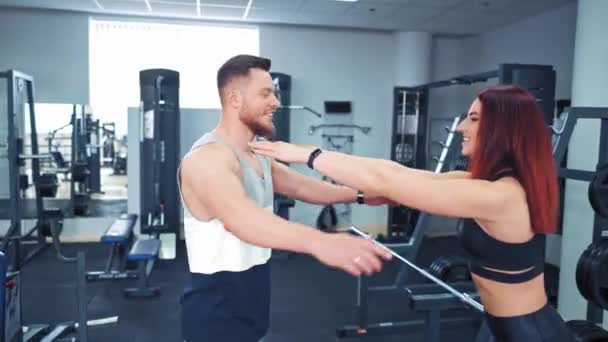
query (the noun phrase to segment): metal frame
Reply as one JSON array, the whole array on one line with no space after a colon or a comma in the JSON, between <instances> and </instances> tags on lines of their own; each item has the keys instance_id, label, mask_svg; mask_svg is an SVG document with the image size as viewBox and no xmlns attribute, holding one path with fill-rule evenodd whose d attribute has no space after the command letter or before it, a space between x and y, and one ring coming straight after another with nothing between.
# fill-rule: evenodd
<instances>
[{"instance_id":1,"label":"metal frame","mask_svg":"<svg viewBox=\"0 0 608 342\"><path fill-rule=\"evenodd\" d=\"M356 315L357 319L356 325L348 325L338 328L338 333L339 337L354 337L364 335L380 335L411 331L413 329L419 330L425 321L390 322L372 323L368 323L368 304L369 296L378 294L391 295L407 293L408 289L405 284L411 271L410 267L404 265L400 268L393 285L369 287L368 277L362 276L357 277ZM429 214L421 212L418 218L411 237L406 243L385 243L383 244L408 259L414 259L418 254L421 243L424 233L424 229ZM446 127L448 134L438 162L435 169L435 173L439 173L444 171L458 151L460 145L461 139L460 135L455 134L455 130L462 117L458 116L453 119L451 127ZM436 321L438 325L442 321Z\"/></svg>"},{"instance_id":2,"label":"metal frame","mask_svg":"<svg viewBox=\"0 0 608 342\"><path fill-rule=\"evenodd\" d=\"M565 109L565 123L559 132L554 132L556 135L556 142L554 145L554 157L557 165L559 166L566 152L573 132L576 124L579 119L597 119L601 120L601 125L597 168L608 162L608 107L573 107ZM564 168L559 168L559 176L568 179L572 179L586 181L591 181L595 173L594 171ZM598 242L604 237L605 221L598 214L594 212L594 219L592 243ZM597 323L601 323L603 319L603 310L589 301L587 308L587 320Z\"/></svg>"},{"instance_id":3,"label":"metal frame","mask_svg":"<svg viewBox=\"0 0 608 342\"><path fill-rule=\"evenodd\" d=\"M165 233L178 235L180 226L179 195L175 178L177 172L180 149L179 142L179 119L180 115L179 96L179 72L165 69L150 69L140 71L140 97L141 101L140 154L140 230L142 234L152 235L156 238Z\"/></svg>"},{"instance_id":4,"label":"metal frame","mask_svg":"<svg viewBox=\"0 0 608 342\"><path fill-rule=\"evenodd\" d=\"M34 81L31 76L15 70L10 70L0 73L0 78L4 78L7 83L7 97L8 139L7 143L8 149L10 194L10 226L1 243L0 250L6 251L9 247L13 246L9 267L9 271L18 271L22 266L49 246L46 242L42 229L44 214L43 200L38 186L40 175L40 159L48 158L48 156L39 154L35 117L34 96ZM20 191L20 169L27 159L31 160L32 166L32 182L34 186L36 198L35 200L37 221L33 229L22 236L22 201ZM30 155L20 154L19 129L17 119L19 96L25 96L29 107L30 123L31 151ZM37 233L35 239L38 245L22 258L21 252L21 240L32 240L31 235L35 232Z\"/></svg>"}]
</instances>

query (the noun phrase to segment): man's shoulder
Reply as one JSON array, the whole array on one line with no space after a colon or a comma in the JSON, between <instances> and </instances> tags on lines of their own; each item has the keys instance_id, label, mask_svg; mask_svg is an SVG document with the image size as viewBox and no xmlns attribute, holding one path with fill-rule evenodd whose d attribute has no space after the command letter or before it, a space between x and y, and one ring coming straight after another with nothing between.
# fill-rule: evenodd
<instances>
[{"instance_id":1,"label":"man's shoulder","mask_svg":"<svg viewBox=\"0 0 608 342\"><path fill-rule=\"evenodd\" d=\"M225 168L233 169L238 168L238 161L237 157L231 149L224 144L216 142L212 142L199 146L194 149L184 158L182 167L185 169L196 168L199 172L204 169L227 169Z\"/></svg>"}]
</instances>

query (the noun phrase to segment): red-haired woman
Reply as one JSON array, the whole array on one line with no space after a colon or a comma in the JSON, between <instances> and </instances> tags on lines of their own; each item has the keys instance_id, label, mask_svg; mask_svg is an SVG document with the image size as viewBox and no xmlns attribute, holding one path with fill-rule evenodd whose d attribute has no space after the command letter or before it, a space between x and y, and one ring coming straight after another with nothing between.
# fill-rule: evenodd
<instances>
[{"instance_id":1,"label":"red-haired woman","mask_svg":"<svg viewBox=\"0 0 608 342\"><path fill-rule=\"evenodd\" d=\"M544 256L545 234L553 232L557 226L558 194L556 170L552 154L550 133L543 119L543 114L532 95L524 89L516 86L496 86L482 91L473 102L467 115L457 128L463 137L462 154L470 158L470 172L456 171L439 174L405 167L393 161L359 157L280 142L260 142L251 144L256 152L290 163L306 163L320 173L366 194L385 197L395 202L433 214L466 219L460 238L464 248L470 256L470 269L485 309L485 320L477 341L576 341L559 315L548 303L544 286ZM354 263L369 263L363 258L357 258Z\"/></svg>"}]
</instances>

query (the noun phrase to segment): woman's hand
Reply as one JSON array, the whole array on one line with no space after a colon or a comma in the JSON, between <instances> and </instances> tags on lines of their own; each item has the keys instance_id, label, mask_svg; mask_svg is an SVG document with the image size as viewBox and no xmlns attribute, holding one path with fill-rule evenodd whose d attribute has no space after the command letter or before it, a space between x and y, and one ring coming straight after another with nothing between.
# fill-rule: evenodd
<instances>
[{"instance_id":1,"label":"woman's hand","mask_svg":"<svg viewBox=\"0 0 608 342\"><path fill-rule=\"evenodd\" d=\"M286 163L306 163L310 155L316 148L316 147L308 145L297 145L279 141L279 142L260 141L250 143L249 145L253 150L255 152L269 157Z\"/></svg>"}]
</instances>

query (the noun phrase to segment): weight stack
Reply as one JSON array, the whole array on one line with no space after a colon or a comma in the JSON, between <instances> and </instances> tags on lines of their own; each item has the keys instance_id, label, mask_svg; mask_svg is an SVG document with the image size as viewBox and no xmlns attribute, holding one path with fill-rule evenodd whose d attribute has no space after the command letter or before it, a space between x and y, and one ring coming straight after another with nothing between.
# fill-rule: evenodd
<instances>
[{"instance_id":1,"label":"weight stack","mask_svg":"<svg viewBox=\"0 0 608 342\"><path fill-rule=\"evenodd\" d=\"M176 177L179 160L180 137L179 72L165 69L150 69L140 71L140 115L142 120L140 130L140 202L141 232L145 234L178 232L180 222L179 207L180 200L177 186ZM161 210L164 214L164 222L161 226L155 225L153 229L148 221L149 213L154 218L159 218Z\"/></svg>"},{"instance_id":2,"label":"weight stack","mask_svg":"<svg viewBox=\"0 0 608 342\"><path fill-rule=\"evenodd\" d=\"M393 126L391 144L391 159L405 166L420 169L426 169L427 114L428 102L428 91L404 87L395 87L393 95ZM398 242L405 242L409 240L420 211L404 206L389 206L387 237L389 241Z\"/></svg>"},{"instance_id":3,"label":"weight stack","mask_svg":"<svg viewBox=\"0 0 608 342\"><path fill-rule=\"evenodd\" d=\"M287 74L276 72L270 72L275 92L277 98L283 108L278 108L273 116L273 121L275 129L274 136L274 140L290 142L290 109L284 107L291 105L290 95L291 91L291 76ZM289 208L295 205L294 201L280 194L275 193L274 210L277 215L285 219L289 219Z\"/></svg>"}]
</instances>

